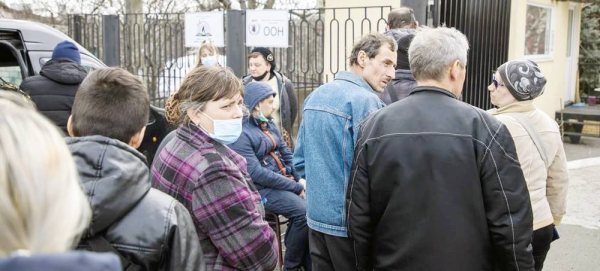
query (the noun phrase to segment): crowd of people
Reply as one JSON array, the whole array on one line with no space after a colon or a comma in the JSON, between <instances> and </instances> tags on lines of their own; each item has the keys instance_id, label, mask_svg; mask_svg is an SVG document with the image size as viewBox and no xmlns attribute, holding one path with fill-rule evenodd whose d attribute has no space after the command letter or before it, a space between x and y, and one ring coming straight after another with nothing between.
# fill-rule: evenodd
<instances>
[{"instance_id":1,"label":"crowd of people","mask_svg":"<svg viewBox=\"0 0 600 271\"><path fill-rule=\"evenodd\" d=\"M542 94L547 80L533 60L510 60L497 68L488 87L494 109L485 111L460 101L466 76L469 46L466 36L452 27L421 28L409 7L390 11L387 32L366 34L351 49L348 71L340 71L333 80L313 90L300 107L292 82L276 70L273 53L267 48L254 48L248 58L249 76L240 78L217 62L218 49L207 42L198 49L197 63L166 102L165 117L176 128L162 143L149 168L145 156L136 150L144 137L150 103L146 88L138 77L120 68L106 68L87 73L81 67L76 45L68 41L59 44L39 75L26 79L21 87L32 99L8 92L0 92L0 229L0 270L276 270L448 270L452 271L541 270L552 241L559 237L556 228L565 213L568 175L562 139L556 122L531 103ZM265 219L266 212L288 219L283 244ZM296 138L290 137L300 109L302 114ZM280 246L285 246L285 255L280 255Z\"/></svg>"}]
</instances>

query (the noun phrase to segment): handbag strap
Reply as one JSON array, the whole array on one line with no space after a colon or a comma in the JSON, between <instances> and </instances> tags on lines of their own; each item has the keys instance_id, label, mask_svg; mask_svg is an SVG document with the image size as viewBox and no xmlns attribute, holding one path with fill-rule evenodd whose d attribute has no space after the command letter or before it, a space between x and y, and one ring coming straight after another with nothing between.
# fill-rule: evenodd
<instances>
[{"instance_id":1,"label":"handbag strap","mask_svg":"<svg viewBox=\"0 0 600 271\"><path fill-rule=\"evenodd\" d=\"M279 158L274 152L277 148L277 144L275 139L268 129L267 125L268 124L264 122L260 124L261 130L265 135L269 138L273 145L273 149L269 152L269 155L273 158L276 163L278 168L282 173L282 175L283 175L291 179L295 179L292 175L288 175L285 167Z\"/></svg>"},{"instance_id":2,"label":"handbag strap","mask_svg":"<svg viewBox=\"0 0 600 271\"><path fill-rule=\"evenodd\" d=\"M547 169L549 166L549 164L545 148L540 139L539 135L529 120L529 118L523 113L504 113L511 117L521 124L525 129L528 133L534 144L538 150L539 153Z\"/></svg>"}]
</instances>

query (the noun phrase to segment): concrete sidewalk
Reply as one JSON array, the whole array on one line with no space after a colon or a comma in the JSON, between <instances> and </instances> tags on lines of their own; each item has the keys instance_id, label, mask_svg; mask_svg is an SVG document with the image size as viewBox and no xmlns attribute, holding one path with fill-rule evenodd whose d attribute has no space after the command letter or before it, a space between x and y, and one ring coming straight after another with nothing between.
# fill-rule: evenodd
<instances>
[{"instance_id":1,"label":"concrete sidewalk","mask_svg":"<svg viewBox=\"0 0 600 271\"><path fill-rule=\"evenodd\" d=\"M565 151L567 158L567 160L570 161L585 159L589 158L600 157L600 138L596 138L582 137L579 144L571 144L567 138L564 142Z\"/></svg>"},{"instance_id":2,"label":"concrete sidewalk","mask_svg":"<svg viewBox=\"0 0 600 271\"><path fill-rule=\"evenodd\" d=\"M563 219L562 224L557 229L561 238L553 243L544 266L544 271L593 270L600 270L600 139L590 138L582 138L581 144L572 144L565 142L565 150L569 164L570 183L567 204L567 213Z\"/></svg>"},{"instance_id":3,"label":"concrete sidewalk","mask_svg":"<svg viewBox=\"0 0 600 271\"><path fill-rule=\"evenodd\" d=\"M561 238L553 243L546 259L543 271L589 271L600 270L599 243L600 245L600 230L587 229L583 227L563 224L557 228Z\"/></svg>"},{"instance_id":4,"label":"concrete sidewalk","mask_svg":"<svg viewBox=\"0 0 600 271\"><path fill-rule=\"evenodd\" d=\"M551 249L547 257L544 267L544 271L555 271L580 270L584 271L593 270L600 270L600 173L600 164L569 170L570 176L569 192L567 202L567 213L563 219L562 223L557 229L561 238L552 243ZM578 162L582 160L577 160L569 163Z\"/></svg>"}]
</instances>

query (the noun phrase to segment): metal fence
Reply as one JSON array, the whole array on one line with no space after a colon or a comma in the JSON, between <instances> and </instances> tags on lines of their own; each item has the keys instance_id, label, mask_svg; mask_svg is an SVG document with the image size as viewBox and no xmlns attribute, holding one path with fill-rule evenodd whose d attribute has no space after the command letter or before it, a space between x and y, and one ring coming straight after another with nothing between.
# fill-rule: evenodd
<instances>
[{"instance_id":1,"label":"metal fence","mask_svg":"<svg viewBox=\"0 0 600 271\"><path fill-rule=\"evenodd\" d=\"M116 64L144 78L154 105L163 106L166 98L178 88L186 73L196 62L195 48L186 48L184 42L184 14L149 14L99 15L69 15L69 35L104 61L112 59L106 56L117 54ZM301 102L315 87L332 80L335 73L348 68L346 59L353 42L361 36L372 31L384 32L387 14L392 8L388 6L373 7L289 10L289 48L273 48L277 69L293 81ZM508 49L511 0L435 0L427 10L427 21L436 26L444 24L458 29L468 37L471 48L467 65L467 77L462 97L464 101L478 107L486 109L491 107L487 87L491 80L492 71L508 59ZM229 12L237 18L237 24L232 24L225 13L226 46L220 53L228 58L222 60L240 76L246 73L246 56L252 50L243 44L245 32L245 11ZM107 31L106 19L118 21L118 30ZM118 43L107 52L105 44ZM106 37L118 40L105 42Z\"/></svg>"},{"instance_id":2,"label":"metal fence","mask_svg":"<svg viewBox=\"0 0 600 271\"><path fill-rule=\"evenodd\" d=\"M508 57L511 1L512 0L435 0L432 12L428 14L433 20L436 26L444 24L450 27L455 27L467 36L470 46L467 67L467 76L462 95L462 99L469 104L485 109L492 108L487 87L491 82L492 72L500 65L507 61Z\"/></svg>"},{"instance_id":3,"label":"metal fence","mask_svg":"<svg viewBox=\"0 0 600 271\"><path fill-rule=\"evenodd\" d=\"M185 14L140 14L106 15L88 14L86 15L69 15L69 35L95 55L106 62L117 54L115 66L120 66L144 78L153 104L163 107L165 99L178 88L185 75L196 63L196 48L185 48L184 39L184 28ZM289 10L289 48L271 48L275 57L276 69L292 80L301 102L313 89L325 82L330 81L337 72L348 68L331 59L340 59L347 65L345 60L354 40L371 31L383 31L386 25L385 18L392 7L386 6L378 7L346 8L331 8ZM246 55L252 50L237 40L245 40L239 37L245 35L245 25L228 26L227 12L225 12L225 46L220 53L225 56L221 62L234 68L239 77L246 73ZM108 30L107 20L118 21L117 33ZM230 55L243 51L243 58L236 58L238 63L232 63ZM118 46L106 46L116 42ZM242 18L246 11L241 11ZM235 16L241 14L230 12Z\"/></svg>"}]
</instances>

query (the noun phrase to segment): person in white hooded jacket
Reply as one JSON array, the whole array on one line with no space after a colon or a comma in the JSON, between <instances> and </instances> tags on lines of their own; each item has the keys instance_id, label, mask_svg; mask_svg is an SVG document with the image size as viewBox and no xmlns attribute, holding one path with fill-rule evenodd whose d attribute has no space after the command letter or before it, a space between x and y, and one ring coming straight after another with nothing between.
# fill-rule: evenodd
<instances>
[{"instance_id":1,"label":"person in white hooded jacket","mask_svg":"<svg viewBox=\"0 0 600 271\"><path fill-rule=\"evenodd\" d=\"M533 100L543 94L546 80L535 62L528 60L519 60L503 63L493 75L492 82L488 87L490 93L491 103L497 107L488 111L506 125L511 134L515 144L518 156L528 187L534 217L532 243L536 271L542 270L544 261L550 248L550 243L558 237L555 226L559 224L566 211L566 201L569 177L566 158L562 140L557 123L545 113L534 106Z\"/></svg>"},{"instance_id":2,"label":"person in white hooded jacket","mask_svg":"<svg viewBox=\"0 0 600 271\"><path fill-rule=\"evenodd\" d=\"M53 123L36 111L33 103L24 99L21 95L0 90L0 271L26 270L31 271L122 271L118 256L108 253L97 253L77 251L71 251L91 219L91 210L80 185L75 164L61 134Z\"/></svg>"}]
</instances>

